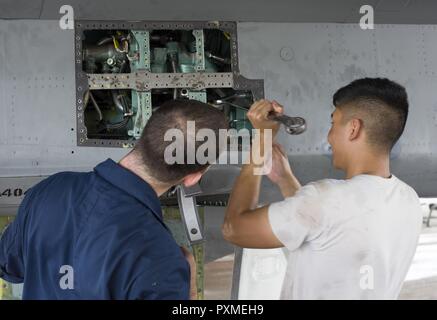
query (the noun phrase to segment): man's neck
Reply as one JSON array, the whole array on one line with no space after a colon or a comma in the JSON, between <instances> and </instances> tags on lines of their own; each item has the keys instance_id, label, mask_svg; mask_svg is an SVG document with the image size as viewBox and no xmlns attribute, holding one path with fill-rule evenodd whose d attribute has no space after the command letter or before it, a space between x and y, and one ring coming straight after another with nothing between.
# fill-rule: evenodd
<instances>
[{"instance_id":1,"label":"man's neck","mask_svg":"<svg viewBox=\"0 0 437 320\"><path fill-rule=\"evenodd\" d=\"M382 155L376 156L367 154L369 155L357 155L351 162L350 166L346 170L346 179L349 179L357 175L364 174L379 176L384 178L388 178L391 176L390 169L389 155Z\"/></svg>"},{"instance_id":2,"label":"man's neck","mask_svg":"<svg viewBox=\"0 0 437 320\"><path fill-rule=\"evenodd\" d=\"M140 161L135 154L131 152L119 161L119 165L120 165L133 173L149 184L156 193L158 197L165 193L169 189L171 188L171 185L161 183L157 181L149 175Z\"/></svg>"}]
</instances>

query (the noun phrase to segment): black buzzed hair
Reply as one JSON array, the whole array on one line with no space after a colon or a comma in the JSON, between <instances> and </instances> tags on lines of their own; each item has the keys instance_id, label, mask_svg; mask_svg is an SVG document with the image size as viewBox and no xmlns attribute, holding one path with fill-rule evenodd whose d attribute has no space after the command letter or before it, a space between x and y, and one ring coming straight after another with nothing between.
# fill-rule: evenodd
<instances>
[{"instance_id":1,"label":"black buzzed hair","mask_svg":"<svg viewBox=\"0 0 437 320\"><path fill-rule=\"evenodd\" d=\"M352 117L359 117L363 122L364 129L366 132L369 144L376 147L381 150L390 151L403 133L408 115L409 106L407 92L403 86L395 82L385 78L363 78L354 81L338 90L333 97L333 105L341 110L345 115L345 120L349 121Z\"/></svg>"},{"instance_id":2,"label":"black buzzed hair","mask_svg":"<svg viewBox=\"0 0 437 320\"><path fill-rule=\"evenodd\" d=\"M141 136L133 149L141 155L143 163L152 177L161 182L170 183L179 181L187 175L192 173L199 172L207 168L211 163L201 164L195 159L194 163L189 164L187 160L187 152L190 152L187 147L187 121L194 121L195 125L195 134L202 129L210 129L214 131L216 140L214 142L216 147L215 154L217 159L221 150L219 148L219 133L220 129L228 129L228 121L223 112L208 104L196 100L180 99L175 100L169 100L165 102L153 112L142 132ZM165 149L174 141L164 141L165 133L171 129L179 129L184 135L184 164L177 163L169 164L165 161ZM196 154L199 147L203 142L195 141L194 148Z\"/></svg>"}]
</instances>

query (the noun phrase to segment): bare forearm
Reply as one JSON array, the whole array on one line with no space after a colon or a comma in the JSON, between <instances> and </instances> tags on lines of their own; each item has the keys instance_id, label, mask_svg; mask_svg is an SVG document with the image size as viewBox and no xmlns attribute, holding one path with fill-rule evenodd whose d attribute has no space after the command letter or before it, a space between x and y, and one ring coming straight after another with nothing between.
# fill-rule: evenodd
<instances>
[{"instance_id":1,"label":"bare forearm","mask_svg":"<svg viewBox=\"0 0 437 320\"><path fill-rule=\"evenodd\" d=\"M264 165L264 134L255 133L257 134L253 137L251 151L248 164L243 165L239 175L234 184L234 186L230 196L225 218L225 223L228 223L232 221L244 212L255 209L258 204L262 174L262 168ZM254 158L258 154L257 163ZM259 170L258 174L255 174L255 170Z\"/></svg>"},{"instance_id":2,"label":"bare forearm","mask_svg":"<svg viewBox=\"0 0 437 320\"><path fill-rule=\"evenodd\" d=\"M228 202L228 206L226 211L225 222L229 222L236 218L241 214L246 211L251 210L257 207L258 203L260 189L260 185L262 177L261 175L255 175L253 171L254 167L252 164L247 164L242 167L240 174L236 180Z\"/></svg>"},{"instance_id":3,"label":"bare forearm","mask_svg":"<svg viewBox=\"0 0 437 320\"><path fill-rule=\"evenodd\" d=\"M284 198L286 198L294 196L297 191L301 188L301 184L300 183L294 175L292 175L287 177L282 181L278 183L278 186Z\"/></svg>"}]
</instances>

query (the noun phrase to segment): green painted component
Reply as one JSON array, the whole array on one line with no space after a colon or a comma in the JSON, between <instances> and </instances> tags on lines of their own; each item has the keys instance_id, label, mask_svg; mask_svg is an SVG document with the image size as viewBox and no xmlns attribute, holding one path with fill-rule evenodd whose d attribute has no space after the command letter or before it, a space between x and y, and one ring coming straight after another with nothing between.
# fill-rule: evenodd
<instances>
[{"instance_id":1,"label":"green painted component","mask_svg":"<svg viewBox=\"0 0 437 320\"><path fill-rule=\"evenodd\" d=\"M205 64L204 43L204 35L203 30L193 30L193 34L196 40L196 44L195 67L196 71L204 71L205 69Z\"/></svg>"},{"instance_id":2,"label":"green painted component","mask_svg":"<svg viewBox=\"0 0 437 320\"><path fill-rule=\"evenodd\" d=\"M140 92L135 90L131 90L132 110L135 115L133 121L133 129L128 131L128 135L138 139L141 134L143 129L152 113L152 108L151 91ZM143 70L150 71L151 67L150 50L150 34L148 31L140 30L133 30L131 35L135 41L133 41L130 50L130 56L133 57L137 56L138 58L130 61L131 72L138 70Z\"/></svg>"},{"instance_id":3,"label":"green painted component","mask_svg":"<svg viewBox=\"0 0 437 320\"><path fill-rule=\"evenodd\" d=\"M229 115L229 119L231 123L231 127L236 129L238 130L242 129L246 129L250 130L253 128L249 120L248 120L246 115L247 113L246 111L238 109L234 109L230 111Z\"/></svg>"},{"instance_id":4,"label":"green painted component","mask_svg":"<svg viewBox=\"0 0 437 320\"><path fill-rule=\"evenodd\" d=\"M151 68L151 72L156 73L163 73L167 72L167 64L166 66L168 49L166 48L165 48L158 47L153 49L152 59Z\"/></svg>"},{"instance_id":5,"label":"green painted component","mask_svg":"<svg viewBox=\"0 0 437 320\"><path fill-rule=\"evenodd\" d=\"M0 300L19 300L19 297L14 296L13 291L13 284L7 282L1 279L0 280Z\"/></svg>"},{"instance_id":6,"label":"green painted component","mask_svg":"<svg viewBox=\"0 0 437 320\"><path fill-rule=\"evenodd\" d=\"M105 111L105 118L111 123L116 123L121 121L125 118L124 117L123 113L122 113L114 107L115 108ZM98 118L98 115L97 116Z\"/></svg>"},{"instance_id":7,"label":"green painted component","mask_svg":"<svg viewBox=\"0 0 437 320\"><path fill-rule=\"evenodd\" d=\"M236 125L236 129L238 130L246 128L247 129L251 130L252 128L252 126L246 115L247 113L246 111L238 109L236 109L235 112L235 117L237 120Z\"/></svg>"},{"instance_id":8,"label":"green painted component","mask_svg":"<svg viewBox=\"0 0 437 320\"><path fill-rule=\"evenodd\" d=\"M205 72L210 72L212 73L217 72L217 68L209 59L205 59Z\"/></svg>"},{"instance_id":9,"label":"green painted component","mask_svg":"<svg viewBox=\"0 0 437 320\"><path fill-rule=\"evenodd\" d=\"M197 100L206 103L207 101L207 97L206 90L193 91L189 90L188 93L188 98L193 100Z\"/></svg>"},{"instance_id":10,"label":"green painted component","mask_svg":"<svg viewBox=\"0 0 437 320\"><path fill-rule=\"evenodd\" d=\"M128 131L128 134L136 139L138 139L141 135L142 131L148 120L152 114L152 106L151 91L147 91L141 92L133 90L131 92L132 102L132 106L135 116L134 118L133 129Z\"/></svg>"},{"instance_id":11,"label":"green painted component","mask_svg":"<svg viewBox=\"0 0 437 320\"><path fill-rule=\"evenodd\" d=\"M196 263L197 273L196 277L197 289L197 299L199 300L203 300L204 298L204 265L205 259L204 261L205 253L205 245L202 241L202 243L198 243L193 245L192 248L191 247ZM202 223L202 227L203 229L203 225Z\"/></svg>"},{"instance_id":12,"label":"green painted component","mask_svg":"<svg viewBox=\"0 0 437 320\"><path fill-rule=\"evenodd\" d=\"M180 49L179 48L179 42L173 41L171 41L166 44L167 52L168 54L172 54L172 53L176 54L178 53Z\"/></svg>"},{"instance_id":13,"label":"green painted component","mask_svg":"<svg viewBox=\"0 0 437 320\"><path fill-rule=\"evenodd\" d=\"M181 49L178 42L169 42L166 44L167 50L168 55L174 54L172 55L177 55L178 67L178 72L187 73L191 73L195 72L195 60L194 55L193 55L188 52ZM172 70L168 69L167 72L172 72Z\"/></svg>"},{"instance_id":14,"label":"green painted component","mask_svg":"<svg viewBox=\"0 0 437 320\"><path fill-rule=\"evenodd\" d=\"M167 62L169 54L177 55L178 67L178 72L185 73L204 72L216 72L217 70L216 65L209 60L205 58L204 49L204 37L203 30L193 30L192 34L196 40L193 42L182 42L186 44L188 48L184 48L180 42L171 41L167 43L165 48L154 48L151 57L151 71L154 73L170 73L172 72ZM184 34L184 39L188 41L188 34Z\"/></svg>"},{"instance_id":15,"label":"green painted component","mask_svg":"<svg viewBox=\"0 0 437 320\"><path fill-rule=\"evenodd\" d=\"M189 249L193 254L196 262L197 270L196 280L197 284L197 289L198 299L202 300L204 297L204 253L205 247L204 243L200 243L196 244L191 247L190 246L187 234L186 228L181 217L179 208L175 207L163 207L162 209L164 221L170 230L175 240L179 246L183 246ZM204 229L204 207L198 207L198 213L202 229Z\"/></svg>"},{"instance_id":16,"label":"green painted component","mask_svg":"<svg viewBox=\"0 0 437 320\"><path fill-rule=\"evenodd\" d=\"M15 216L0 216L0 235L2 234L5 229L9 224L10 223L14 220Z\"/></svg>"},{"instance_id":17,"label":"green painted component","mask_svg":"<svg viewBox=\"0 0 437 320\"><path fill-rule=\"evenodd\" d=\"M150 35L148 31L140 30L135 30L131 32L132 36L135 40L135 45L131 45L130 52L130 56L134 56L138 55L138 59L132 60L130 64L132 70L144 69L150 71Z\"/></svg>"}]
</instances>

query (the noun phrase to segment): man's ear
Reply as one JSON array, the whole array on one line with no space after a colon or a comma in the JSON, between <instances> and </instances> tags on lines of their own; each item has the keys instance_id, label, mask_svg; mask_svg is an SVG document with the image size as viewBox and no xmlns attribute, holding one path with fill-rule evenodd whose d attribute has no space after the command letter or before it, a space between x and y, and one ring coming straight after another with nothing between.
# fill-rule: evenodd
<instances>
[{"instance_id":1,"label":"man's ear","mask_svg":"<svg viewBox=\"0 0 437 320\"><path fill-rule=\"evenodd\" d=\"M204 172L202 171L198 171L200 172L197 172L189 174L183 178L182 182L185 187L190 187L198 183Z\"/></svg>"},{"instance_id":2,"label":"man's ear","mask_svg":"<svg viewBox=\"0 0 437 320\"><path fill-rule=\"evenodd\" d=\"M349 140L352 140L350 141L357 139L361 133L362 129L363 129L362 122L360 119L353 119L350 121L349 136Z\"/></svg>"}]
</instances>

